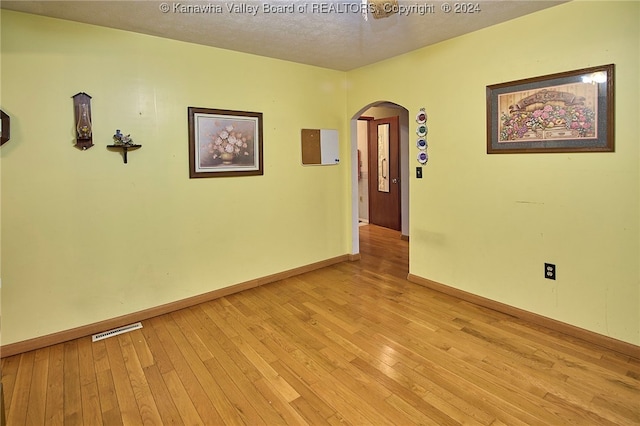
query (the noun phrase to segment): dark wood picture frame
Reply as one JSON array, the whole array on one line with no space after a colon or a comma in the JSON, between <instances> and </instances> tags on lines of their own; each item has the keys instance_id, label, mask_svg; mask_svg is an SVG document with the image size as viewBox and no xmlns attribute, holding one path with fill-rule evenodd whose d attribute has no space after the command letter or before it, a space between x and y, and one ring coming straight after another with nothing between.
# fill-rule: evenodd
<instances>
[{"instance_id":1,"label":"dark wood picture frame","mask_svg":"<svg viewBox=\"0 0 640 426\"><path fill-rule=\"evenodd\" d=\"M252 112L194 107L188 107L189 151L189 164L190 178L202 178L263 175L263 115L259 112Z\"/></svg>"},{"instance_id":2,"label":"dark wood picture frame","mask_svg":"<svg viewBox=\"0 0 640 426\"><path fill-rule=\"evenodd\" d=\"M614 152L614 64L599 66L486 86L487 132L487 154L508 153L556 153L579 152Z\"/></svg>"}]
</instances>

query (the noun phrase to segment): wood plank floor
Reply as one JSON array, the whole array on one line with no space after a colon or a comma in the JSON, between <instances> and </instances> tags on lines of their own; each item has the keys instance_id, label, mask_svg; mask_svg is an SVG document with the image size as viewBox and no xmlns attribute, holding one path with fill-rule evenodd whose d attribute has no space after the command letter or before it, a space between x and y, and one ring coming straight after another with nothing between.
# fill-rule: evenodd
<instances>
[{"instance_id":1,"label":"wood plank floor","mask_svg":"<svg viewBox=\"0 0 640 426\"><path fill-rule=\"evenodd\" d=\"M142 322L142 329L94 343L89 337L2 359L7 426L52 424L57 425L171 425L306 425L410 425L417 424L440 425L474 424L483 425L640 425L640 361L494 312L408 282L408 244L398 233L371 225L361 227L361 260L332 266Z\"/></svg>"}]
</instances>

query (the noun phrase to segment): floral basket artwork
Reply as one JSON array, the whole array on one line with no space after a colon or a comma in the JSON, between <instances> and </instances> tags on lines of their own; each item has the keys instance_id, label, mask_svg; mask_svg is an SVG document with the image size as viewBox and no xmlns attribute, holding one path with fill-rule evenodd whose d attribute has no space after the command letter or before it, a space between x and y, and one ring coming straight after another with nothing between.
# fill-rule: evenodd
<instances>
[{"instance_id":1,"label":"floral basket artwork","mask_svg":"<svg viewBox=\"0 0 640 426\"><path fill-rule=\"evenodd\" d=\"M190 178L259 175L263 175L262 144L262 114L258 113L188 107L189 131Z\"/></svg>"},{"instance_id":2,"label":"floral basket artwork","mask_svg":"<svg viewBox=\"0 0 640 426\"><path fill-rule=\"evenodd\" d=\"M487 86L487 153L496 153L613 151L613 65L598 67L490 86Z\"/></svg>"},{"instance_id":3,"label":"floral basket artwork","mask_svg":"<svg viewBox=\"0 0 640 426\"><path fill-rule=\"evenodd\" d=\"M509 113L501 112L499 142L569 138L595 138L597 124L595 120L596 116L593 107L585 106L585 97L580 97L576 100L564 101L564 104L550 104L545 99L560 99L565 92L549 91L545 89L531 96L542 99L532 110L521 109L516 105L510 105ZM592 95L589 102L591 105L596 97ZM592 85L586 89L593 89Z\"/></svg>"}]
</instances>

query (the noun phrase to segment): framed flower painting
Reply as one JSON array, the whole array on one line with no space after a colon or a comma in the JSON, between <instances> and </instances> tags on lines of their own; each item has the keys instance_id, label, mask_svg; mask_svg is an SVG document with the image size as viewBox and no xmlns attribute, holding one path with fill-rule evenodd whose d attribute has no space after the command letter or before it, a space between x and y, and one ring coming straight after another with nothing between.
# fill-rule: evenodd
<instances>
[{"instance_id":1,"label":"framed flower painting","mask_svg":"<svg viewBox=\"0 0 640 426\"><path fill-rule=\"evenodd\" d=\"M563 152L614 152L614 64L605 65L487 86L486 91L487 115L487 153L540 153Z\"/></svg>"},{"instance_id":2,"label":"framed flower painting","mask_svg":"<svg viewBox=\"0 0 640 426\"><path fill-rule=\"evenodd\" d=\"M262 113L192 107L188 107L189 149L189 163L190 178L242 176L263 175L263 136Z\"/></svg>"}]
</instances>

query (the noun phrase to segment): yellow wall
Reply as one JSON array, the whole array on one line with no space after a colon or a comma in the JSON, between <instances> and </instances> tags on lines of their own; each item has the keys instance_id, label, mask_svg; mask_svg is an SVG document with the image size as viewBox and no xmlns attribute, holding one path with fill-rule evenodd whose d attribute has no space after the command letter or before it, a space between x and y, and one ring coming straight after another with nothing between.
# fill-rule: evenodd
<instances>
[{"instance_id":1,"label":"yellow wall","mask_svg":"<svg viewBox=\"0 0 640 426\"><path fill-rule=\"evenodd\" d=\"M344 73L114 30L11 12L2 11L1 107L13 117L12 140L1 148L2 206L2 344L8 344L144 309L350 252L349 143L341 143L341 166L300 167L299 130L306 127L339 129L341 141L347 141L348 118L367 105L383 99L409 108L410 116L424 105L429 113L429 160L422 181L410 174L410 273L634 344L640 344L640 152L639 147L640 4L636 2L572 2L363 68ZM592 154L487 155L485 151L485 85L608 63L616 63L616 153ZM190 106L264 112L264 177L188 179L186 107ZM83 153L73 148L72 95L81 90L93 96L95 147ZM116 127L130 133L143 148L130 154L129 165L106 148ZM558 281L543 279L543 262L557 263ZM411 143L410 159L418 153Z\"/></svg>"},{"instance_id":2,"label":"yellow wall","mask_svg":"<svg viewBox=\"0 0 640 426\"><path fill-rule=\"evenodd\" d=\"M348 156L345 73L132 33L8 11L2 11L2 108L12 116L12 139L0 149L2 166L2 344L8 344L122 315L349 253L351 249L349 223L348 160L339 166L301 167L300 128L338 128L343 159ZM187 106L263 112L264 116L264 176L203 179L188 179ZM82 90L92 96L95 147L83 152L74 148L73 95ZM144 147L129 154L129 163L124 165L120 154L106 150L116 129L128 133Z\"/></svg>"},{"instance_id":3,"label":"yellow wall","mask_svg":"<svg viewBox=\"0 0 640 426\"><path fill-rule=\"evenodd\" d=\"M348 73L348 114L353 114L374 100L385 99L407 107L412 115L425 106L429 115L429 159L422 181L410 176L410 270L412 274L634 344L640 344L640 275L639 146L640 2L571 2ZM616 63L615 153L486 155L485 90L486 85L610 63ZM557 264L557 281L544 280L544 261ZM410 144L412 160L418 154L414 144ZM411 170L419 163L411 161Z\"/></svg>"}]
</instances>

